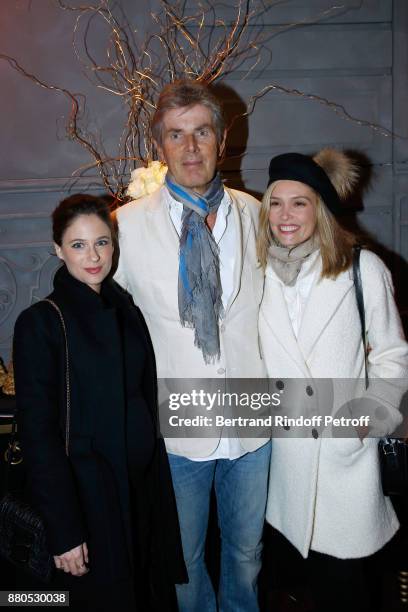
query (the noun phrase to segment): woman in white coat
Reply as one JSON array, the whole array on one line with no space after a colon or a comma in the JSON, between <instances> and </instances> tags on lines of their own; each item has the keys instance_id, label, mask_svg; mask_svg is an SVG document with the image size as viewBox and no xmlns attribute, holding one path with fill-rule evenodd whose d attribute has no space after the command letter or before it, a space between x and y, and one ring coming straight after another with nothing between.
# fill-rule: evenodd
<instances>
[{"instance_id":1,"label":"woman in white coat","mask_svg":"<svg viewBox=\"0 0 408 612\"><path fill-rule=\"evenodd\" d=\"M313 594L321 611L368 609L363 574L363 559L376 553L393 537L399 526L391 501L382 493L378 462L378 437L391 433L402 420L398 409L408 371L408 351L394 299L391 275L380 259L367 249L361 252L360 262L369 350L367 367L370 385L365 391L365 353L353 279L353 254L357 242L355 236L341 227L334 216L341 211L341 199L349 193L357 178L357 169L345 154L327 148L313 158L295 152L272 158L269 171L269 184L262 203L257 247L259 260L265 271L265 291L260 313L260 339L268 376L282 393L282 411L289 417L310 417L301 429L293 425L302 421L284 421L285 427L277 430L273 442L266 518L307 561L309 571L320 572L312 578L319 586ZM368 417L368 426L363 419L356 428L324 427L324 416L319 420L318 415L358 416L351 410L340 409L344 402L362 396L359 406ZM334 397L329 406L327 400L334 388ZM393 378L392 386L383 380Z\"/></svg>"}]
</instances>

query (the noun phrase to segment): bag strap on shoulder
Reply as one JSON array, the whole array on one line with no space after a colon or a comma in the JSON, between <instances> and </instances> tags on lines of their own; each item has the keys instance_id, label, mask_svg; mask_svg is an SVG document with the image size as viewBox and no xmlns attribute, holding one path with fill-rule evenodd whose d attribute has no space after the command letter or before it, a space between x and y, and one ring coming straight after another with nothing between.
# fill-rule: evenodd
<instances>
[{"instance_id":1,"label":"bag strap on shoulder","mask_svg":"<svg viewBox=\"0 0 408 612\"><path fill-rule=\"evenodd\" d=\"M367 361L368 357L365 316L364 300L361 273L360 262L361 246L358 245L354 247L353 254L353 277L358 310L361 326L361 332L364 351L365 379L365 385L368 389L368 365Z\"/></svg>"},{"instance_id":2,"label":"bag strap on shoulder","mask_svg":"<svg viewBox=\"0 0 408 612\"><path fill-rule=\"evenodd\" d=\"M57 312L60 320L64 338L65 368L66 402L65 447L65 452L68 457L69 454L70 424L71 403L69 357L67 336L65 322L61 311L55 302L47 298L42 301L50 303ZM11 433L7 448L4 455L6 462L4 481L4 489L7 493L9 489L10 469L12 465L17 465L22 462L21 449L17 437L17 412L14 413L12 424Z\"/></svg>"},{"instance_id":3,"label":"bag strap on shoulder","mask_svg":"<svg viewBox=\"0 0 408 612\"><path fill-rule=\"evenodd\" d=\"M52 305L57 312L60 320L63 333L64 337L65 357L65 374L66 396L66 414L65 437L65 450L67 457L69 454L70 425L71 400L70 385L70 374L69 361L68 344L66 328L64 318L60 309L58 305L52 300L45 297L43 301L47 302Z\"/></svg>"}]
</instances>

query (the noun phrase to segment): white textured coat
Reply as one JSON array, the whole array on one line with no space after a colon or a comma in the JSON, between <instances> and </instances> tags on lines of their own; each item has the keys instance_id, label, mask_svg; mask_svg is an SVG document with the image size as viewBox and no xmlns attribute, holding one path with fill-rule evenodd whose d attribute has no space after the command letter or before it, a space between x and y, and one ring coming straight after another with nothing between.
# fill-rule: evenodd
<instances>
[{"instance_id":1,"label":"white textured coat","mask_svg":"<svg viewBox=\"0 0 408 612\"><path fill-rule=\"evenodd\" d=\"M115 279L130 292L145 317L154 347L159 378L171 380L176 378L193 379L212 378L222 391L226 378L260 378L265 376L264 364L261 358L258 336L258 316L264 281L263 274L257 263L255 244L259 203L250 195L234 190L227 189L232 201L232 211L237 237L234 270L233 290L223 318L219 327L221 351L221 359L213 364L205 364L201 350L194 345L194 329L181 326L178 307L179 238L171 220L162 187L151 195L125 205L117 212L120 244L120 260ZM220 429L210 438L166 438L166 445L169 452L188 457L204 457L210 455L219 444ZM251 451L263 445L266 439L240 439L245 449Z\"/></svg>"},{"instance_id":2,"label":"white textured coat","mask_svg":"<svg viewBox=\"0 0 408 612\"><path fill-rule=\"evenodd\" d=\"M378 438L365 438L363 444L359 438L328 438L329 432L319 431L315 440L310 427L303 438L279 438L273 439L269 491L266 517L306 558L310 549L340 558L355 558L367 556L378 550L393 536L399 525L390 501L382 493L378 465ZM311 290L303 315L297 340L294 335L280 281L269 266L266 271L265 288L260 314L260 339L269 378L306 378L301 409L319 400L310 391L316 378L364 378L364 355L361 337L361 328L351 270L342 273L334 280L318 278ZM371 424L378 436L394 430L401 420L398 405L405 385L399 381L392 393L384 392L384 383L376 385L372 379L379 378L405 379L408 373L408 349L394 301L390 273L379 258L371 252L363 251L360 257L367 330L370 347L369 360L370 385L366 397L378 398L383 408L373 414ZM320 256L317 264L321 268Z\"/></svg>"}]
</instances>

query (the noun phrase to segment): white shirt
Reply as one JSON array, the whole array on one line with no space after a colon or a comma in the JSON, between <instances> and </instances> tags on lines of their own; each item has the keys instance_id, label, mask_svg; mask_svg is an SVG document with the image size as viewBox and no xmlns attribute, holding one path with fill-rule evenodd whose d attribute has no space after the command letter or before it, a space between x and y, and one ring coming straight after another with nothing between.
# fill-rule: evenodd
<instances>
[{"instance_id":1,"label":"white shirt","mask_svg":"<svg viewBox=\"0 0 408 612\"><path fill-rule=\"evenodd\" d=\"M297 338L308 298L314 284L318 279L319 271L318 260L320 251L317 249L307 258L303 262L294 286L285 285L281 280L282 289L287 306L289 316L296 339Z\"/></svg>"},{"instance_id":2,"label":"white shirt","mask_svg":"<svg viewBox=\"0 0 408 612\"><path fill-rule=\"evenodd\" d=\"M233 216L231 208L231 200L226 190L218 209L216 219L212 232L213 236L219 247L220 275L222 294L222 302L225 311L233 291L235 257L236 249L236 230ZM206 457L196 458L189 458L194 461L203 461L219 459L236 459L242 456L247 452L242 446L238 437L225 437L221 436L218 446L212 454ZM180 236L182 227L182 217L183 207L182 203L175 200L166 189L165 194L171 220L178 235Z\"/></svg>"}]
</instances>

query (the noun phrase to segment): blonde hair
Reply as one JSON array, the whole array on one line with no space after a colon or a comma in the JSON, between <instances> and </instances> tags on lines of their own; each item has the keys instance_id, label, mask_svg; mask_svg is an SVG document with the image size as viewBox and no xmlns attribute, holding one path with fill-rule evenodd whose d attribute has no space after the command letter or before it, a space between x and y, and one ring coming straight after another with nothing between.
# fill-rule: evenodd
<instances>
[{"instance_id":1,"label":"blonde hair","mask_svg":"<svg viewBox=\"0 0 408 612\"><path fill-rule=\"evenodd\" d=\"M341 226L326 206L318 193L314 192L317 198L316 203L316 225L314 233L319 239L322 262L322 269L321 278L329 278L334 279L342 272L348 269L352 265L353 248L358 242L355 235ZM256 246L258 259L261 267L265 269L267 262L268 249L272 241L273 237L269 221L270 202L272 193L278 181L274 181L268 187L262 199L259 217L259 226Z\"/></svg>"}]
</instances>

